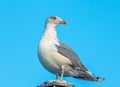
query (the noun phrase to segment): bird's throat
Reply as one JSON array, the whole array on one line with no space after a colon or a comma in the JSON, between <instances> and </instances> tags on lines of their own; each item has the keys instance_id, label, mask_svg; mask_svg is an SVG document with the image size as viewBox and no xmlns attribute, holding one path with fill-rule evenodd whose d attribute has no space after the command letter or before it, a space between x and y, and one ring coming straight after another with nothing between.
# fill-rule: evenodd
<instances>
[{"instance_id":1,"label":"bird's throat","mask_svg":"<svg viewBox=\"0 0 120 87\"><path fill-rule=\"evenodd\" d=\"M51 26L53 27L46 27L43 37L49 40L58 40L57 35L57 33L55 27Z\"/></svg>"}]
</instances>

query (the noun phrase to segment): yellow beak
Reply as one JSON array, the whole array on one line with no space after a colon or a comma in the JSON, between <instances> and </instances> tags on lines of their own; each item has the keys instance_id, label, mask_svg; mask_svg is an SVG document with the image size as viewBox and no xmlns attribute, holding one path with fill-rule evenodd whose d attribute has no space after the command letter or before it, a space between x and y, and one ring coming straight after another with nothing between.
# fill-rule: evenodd
<instances>
[{"instance_id":1,"label":"yellow beak","mask_svg":"<svg viewBox=\"0 0 120 87\"><path fill-rule=\"evenodd\" d=\"M67 22L63 20L59 22L62 24L67 24Z\"/></svg>"}]
</instances>

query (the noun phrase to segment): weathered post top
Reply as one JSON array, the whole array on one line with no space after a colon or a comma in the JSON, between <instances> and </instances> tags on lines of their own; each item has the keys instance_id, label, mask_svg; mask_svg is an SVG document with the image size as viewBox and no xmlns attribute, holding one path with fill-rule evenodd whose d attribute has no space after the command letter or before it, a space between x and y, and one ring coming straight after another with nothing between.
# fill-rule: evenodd
<instances>
[{"instance_id":1,"label":"weathered post top","mask_svg":"<svg viewBox=\"0 0 120 87\"><path fill-rule=\"evenodd\" d=\"M48 81L47 81L38 86L39 87L74 87L74 85L72 85L72 83L62 80L50 80Z\"/></svg>"}]
</instances>

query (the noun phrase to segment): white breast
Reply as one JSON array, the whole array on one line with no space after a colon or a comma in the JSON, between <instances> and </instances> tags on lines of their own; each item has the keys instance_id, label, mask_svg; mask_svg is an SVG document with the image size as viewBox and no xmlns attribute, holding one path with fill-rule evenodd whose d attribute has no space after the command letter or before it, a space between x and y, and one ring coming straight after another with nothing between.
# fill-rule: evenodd
<instances>
[{"instance_id":1,"label":"white breast","mask_svg":"<svg viewBox=\"0 0 120 87\"><path fill-rule=\"evenodd\" d=\"M60 44L56 41L48 41L48 40L44 38L45 39L42 39L39 45L39 47L38 52L40 53L38 53L40 61L43 66L50 71L54 73L58 71L60 71L62 65L64 65L71 64L70 60L66 58L60 54L58 53L57 49L54 44Z\"/></svg>"},{"instance_id":2,"label":"white breast","mask_svg":"<svg viewBox=\"0 0 120 87\"><path fill-rule=\"evenodd\" d=\"M64 65L71 64L70 60L63 56L64 55L59 54L57 49L55 45L55 44L59 46L59 41L58 43L57 35L55 29L49 28L48 30L47 28L39 44L38 53L41 64L47 69L51 72L56 73L54 72L60 71L62 65Z\"/></svg>"}]
</instances>

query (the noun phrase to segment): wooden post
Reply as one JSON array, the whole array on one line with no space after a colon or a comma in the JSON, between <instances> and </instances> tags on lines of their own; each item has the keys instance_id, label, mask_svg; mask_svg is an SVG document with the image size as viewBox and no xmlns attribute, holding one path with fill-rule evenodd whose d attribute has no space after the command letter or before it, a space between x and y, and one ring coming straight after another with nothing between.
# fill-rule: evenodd
<instances>
[{"instance_id":1,"label":"wooden post","mask_svg":"<svg viewBox=\"0 0 120 87\"><path fill-rule=\"evenodd\" d=\"M38 86L39 87L74 87L74 85L73 85L69 82L62 80L50 80L48 81L47 81Z\"/></svg>"}]
</instances>

